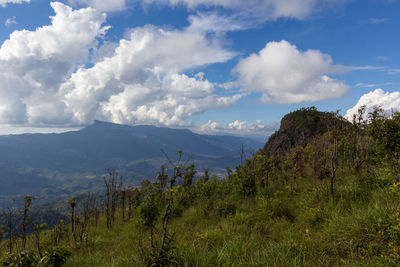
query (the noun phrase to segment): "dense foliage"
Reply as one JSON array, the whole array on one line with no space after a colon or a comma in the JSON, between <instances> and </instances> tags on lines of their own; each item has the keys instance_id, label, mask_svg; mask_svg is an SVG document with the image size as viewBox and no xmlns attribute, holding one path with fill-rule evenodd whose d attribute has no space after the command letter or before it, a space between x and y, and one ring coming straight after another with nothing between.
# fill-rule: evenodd
<instances>
[{"instance_id":1,"label":"dense foliage","mask_svg":"<svg viewBox=\"0 0 400 267\"><path fill-rule=\"evenodd\" d=\"M122 179L112 170L104 180L107 195L100 199L90 196L80 201L69 199L71 223L66 224L62 221L52 229L44 230L40 227L35 227L35 234L27 237L25 250L22 249L22 239L8 237L0 245L3 266L73 266L238 266L242 265L261 266L400 266L400 113L390 118L384 117L378 110L366 115L363 108L352 123L345 122L337 113L321 113L314 110L305 109L295 113L299 120L313 120L313 114L329 117L322 132L318 127L311 132L307 144L293 144L280 153L262 150L233 171L227 169L227 176L221 180L210 176L207 170L198 174L194 166L183 159L182 151L178 153L178 161L169 161L168 165L162 167L154 182L144 180L139 188L124 186ZM77 217L75 210L77 206L81 206L82 213ZM301 129L294 120L295 129Z\"/></svg>"}]
</instances>

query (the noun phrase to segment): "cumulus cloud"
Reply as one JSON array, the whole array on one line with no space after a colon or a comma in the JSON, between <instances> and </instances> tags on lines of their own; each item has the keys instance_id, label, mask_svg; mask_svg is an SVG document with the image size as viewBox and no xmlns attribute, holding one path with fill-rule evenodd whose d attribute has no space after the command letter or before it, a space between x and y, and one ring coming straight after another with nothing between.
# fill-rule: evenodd
<instances>
[{"instance_id":1,"label":"cumulus cloud","mask_svg":"<svg viewBox=\"0 0 400 267\"><path fill-rule=\"evenodd\" d=\"M236 120L230 123L224 124L210 120L208 122L200 126L196 131L200 133L207 134L234 134L241 135L264 136L269 136L279 128L279 123L273 122L275 123L264 123L260 120L258 120L254 123L250 123L246 121L242 121Z\"/></svg>"},{"instance_id":2,"label":"cumulus cloud","mask_svg":"<svg viewBox=\"0 0 400 267\"><path fill-rule=\"evenodd\" d=\"M191 77L182 73L183 71L213 63L224 62L232 58L235 54L222 48L217 40L208 40L203 34L186 31L168 31L152 26L133 29L126 39L121 40L112 57L108 57L88 69L83 68L74 73L71 78L61 86L61 91L68 109L72 111L76 122L82 124L89 123L95 118L121 123L138 124L148 123L160 125L173 126L189 125L187 119L194 115L210 109L226 107L235 103L242 95L232 95L220 96L215 94L215 85L204 78L201 74Z\"/></svg>"},{"instance_id":3,"label":"cumulus cloud","mask_svg":"<svg viewBox=\"0 0 400 267\"><path fill-rule=\"evenodd\" d=\"M12 4L20 4L24 2L30 3L29 2L32 0L0 0L0 6L5 7L6 7L6 5L11 3Z\"/></svg>"},{"instance_id":4,"label":"cumulus cloud","mask_svg":"<svg viewBox=\"0 0 400 267\"><path fill-rule=\"evenodd\" d=\"M74 6L89 6L101 11L106 12L120 11L125 9L126 7L126 0L68 0L69 4L70 4Z\"/></svg>"},{"instance_id":5,"label":"cumulus cloud","mask_svg":"<svg viewBox=\"0 0 400 267\"><path fill-rule=\"evenodd\" d=\"M192 72L197 68L210 64L225 62L236 56L234 52L224 49L217 36L211 37L204 32L191 29L177 30L167 30L153 26L148 26L131 29L118 44L105 42L104 48L98 48L98 40L103 37L109 27L103 25L107 16L93 8L74 10L63 4L56 2L51 4L55 12L51 25L41 27L33 31L22 30L13 32L0 48L0 123L14 125L52 127L69 127L89 124L95 119L128 124L152 124L168 126L190 126L192 116L209 110L231 106L243 95L239 93L217 93L217 85L207 80L202 72L192 76L185 75L186 70ZM92 67L86 67L87 60L92 60Z\"/></svg>"},{"instance_id":6,"label":"cumulus cloud","mask_svg":"<svg viewBox=\"0 0 400 267\"><path fill-rule=\"evenodd\" d=\"M341 68L333 64L329 56L314 50L301 52L287 42L269 43L260 53L241 60L236 68L240 80L231 83L217 84L208 80L203 73L188 75L210 64L225 62L235 57L236 53L224 48L219 35L210 32L238 30L244 24L230 24L231 17L224 17L214 13L198 13L189 18L190 26L183 30L165 29L153 26L139 27L131 30L117 43L108 43L98 48L98 38L103 38L109 27L104 25L107 16L98 10L114 10L110 8L85 8L77 10L55 1L52 5L55 14L51 19L51 24L32 31L23 30L13 32L0 48L0 123L14 125L58 127L69 127L89 124L95 119L128 124L153 124L167 126L192 126L191 117L209 110L232 106L247 92L262 92L264 102L293 103L319 100L338 96L347 92L348 86L326 75L338 72ZM208 128L224 132L246 133L252 131L265 132L268 127L259 123L236 122L226 125L211 123ZM96 5L94 1L75 0L76 4ZM191 9L199 5L194 2L185 2ZM232 89L243 86L247 89L240 93ZM279 6L286 1L267 2ZM213 0L208 3L199 1L200 4L214 5ZM228 1L221 1L223 7L228 7ZM230 1L235 5L244 2ZM84 65L90 61L91 67Z\"/></svg>"},{"instance_id":7,"label":"cumulus cloud","mask_svg":"<svg viewBox=\"0 0 400 267\"><path fill-rule=\"evenodd\" d=\"M340 66L334 65L329 55L324 54L317 50L299 51L297 47L284 40L280 42L273 42L267 43L266 47L257 54L253 54L248 57L241 60L236 67L235 70L239 77L240 82L246 91L253 92L262 92L261 100L265 103L288 103L286 104L314 101L340 97L348 93L349 87L341 81L331 78L326 75L340 72L344 69Z\"/></svg>"},{"instance_id":8,"label":"cumulus cloud","mask_svg":"<svg viewBox=\"0 0 400 267\"><path fill-rule=\"evenodd\" d=\"M33 31L14 31L2 45L0 49L0 97L0 123L36 124L47 123L65 123L72 116L66 109L65 105L58 95L58 87L70 76L77 64L85 62L89 55L89 49L96 46L96 38L105 34L107 27L102 27L106 16L91 8L74 11L69 7L57 1L50 4L56 13L51 18L51 25L41 27Z\"/></svg>"},{"instance_id":9,"label":"cumulus cloud","mask_svg":"<svg viewBox=\"0 0 400 267\"><path fill-rule=\"evenodd\" d=\"M358 110L364 105L366 109L366 114L373 111L374 109L378 107L382 108L385 114L389 116L394 112L400 111L400 92L398 91L390 93L389 92L385 92L381 89L377 89L361 96L359 100L355 106L346 112L345 118L352 121L354 115L358 114Z\"/></svg>"}]
</instances>

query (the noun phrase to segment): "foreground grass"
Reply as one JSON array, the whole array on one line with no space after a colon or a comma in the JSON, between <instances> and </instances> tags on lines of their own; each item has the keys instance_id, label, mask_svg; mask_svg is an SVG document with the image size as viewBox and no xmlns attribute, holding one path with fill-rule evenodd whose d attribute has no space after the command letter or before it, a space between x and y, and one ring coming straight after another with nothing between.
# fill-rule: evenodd
<instances>
[{"instance_id":1,"label":"foreground grass","mask_svg":"<svg viewBox=\"0 0 400 267\"><path fill-rule=\"evenodd\" d=\"M328 183L310 178L297 179L270 186L251 197L237 197L226 189L224 182L212 181L212 193L205 197L197 196L194 202L184 206L172 219L169 230L173 235L172 245L177 265L182 266L398 266L400 262L400 228L399 207L400 193L393 189L391 177L381 173L377 175L349 176L341 176L336 184L335 199L330 196ZM145 266L144 258L150 249L150 236L137 221L139 217L135 216L123 224L119 217L111 229L107 228L102 217L97 227L91 226L86 242L77 246L70 237L63 240L62 244L72 248L72 254L66 262L66 266ZM50 246L52 230L42 233L42 247ZM35 251L34 238L32 235L28 241L28 248ZM6 242L2 241L0 248L3 255L7 251ZM159 241L161 233L156 231L155 238Z\"/></svg>"},{"instance_id":2,"label":"foreground grass","mask_svg":"<svg viewBox=\"0 0 400 267\"><path fill-rule=\"evenodd\" d=\"M234 214L222 215L205 211L207 203L200 201L187 208L181 216L174 218L170 229L174 236L174 245L179 265L188 266L339 266L386 266L399 264L398 241L400 233L397 228L398 220L396 211L399 203L399 195L390 191L384 180L370 188L363 188L362 182L354 178L342 179L337 187L337 199L332 200L329 195L328 186L325 182L317 184L304 182L300 185L293 181L274 192L259 193L256 197L233 200L227 200L237 207ZM142 265L142 250L147 250L149 234L140 229L135 218L128 223L117 225L111 230L101 227L92 232L88 246L75 251L66 266L123 266ZM219 202L223 200L216 198L210 201Z\"/></svg>"}]
</instances>

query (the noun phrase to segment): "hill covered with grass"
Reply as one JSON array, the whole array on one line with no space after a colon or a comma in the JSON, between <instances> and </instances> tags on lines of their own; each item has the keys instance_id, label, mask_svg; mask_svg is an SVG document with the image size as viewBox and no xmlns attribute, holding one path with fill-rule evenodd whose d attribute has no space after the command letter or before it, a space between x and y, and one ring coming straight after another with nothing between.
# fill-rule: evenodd
<instances>
[{"instance_id":1,"label":"hill covered with grass","mask_svg":"<svg viewBox=\"0 0 400 267\"><path fill-rule=\"evenodd\" d=\"M313 113L317 116L331 116L325 129L310 130L312 137L305 143L291 145L279 153L266 153L262 150L233 171L228 170L226 177L218 180L207 173L196 175L196 167L184 161L180 151L177 158L162 167L154 182L144 180L138 188L125 187L112 171L105 181L106 193L100 200L90 195L79 201L72 199L64 204L71 208L70 222L62 222L53 229L42 230L38 225L35 234L17 239L7 235L0 247L3 266L12 266L19 261L30 262L31 266L105 266L398 266L400 262L400 185L399 181L400 159L400 115L389 118L382 116L377 110L370 114L361 114L359 119L349 123L335 113ZM306 109L295 114L301 119L307 115L307 123L314 118ZM302 131L310 131L309 127L296 127L300 136ZM78 216L76 212L79 206L82 212Z\"/></svg>"},{"instance_id":2,"label":"hill covered with grass","mask_svg":"<svg viewBox=\"0 0 400 267\"><path fill-rule=\"evenodd\" d=\"M337 117L335 113L323 112L319 111L314 107L307 108L304 108L290 113L284 116L281 121L280 129L273 134L268 140L261 152L265 154L271 153L274 154L283 154L287 152L292 148L298 146L304 147L310 143L315 138L321 136L332 128L336 124L342 128L346 125L349 126L349 122L346 121Z\"/></svg>"}]
</instances>

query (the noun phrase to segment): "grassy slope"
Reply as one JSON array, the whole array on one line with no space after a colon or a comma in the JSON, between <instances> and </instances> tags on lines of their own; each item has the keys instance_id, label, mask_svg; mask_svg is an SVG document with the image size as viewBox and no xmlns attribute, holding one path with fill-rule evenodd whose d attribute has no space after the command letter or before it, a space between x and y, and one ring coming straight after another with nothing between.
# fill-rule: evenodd
<instances>
[{"instance_id":1,"label":"grassy slope","mask_svg":"<svg viewBox=\"0 0 400 267\"><path fill-rule=\"evenodd\" d=\"M329 191L326 184L304 183L298 184L292 183L282 188L270 197L266 194L261 194L254 198L231 201L237 205L236 214L225 217L216 215L204 216L204 203L198 203L186 210L181 217L173 219L172 230L175 234L175 243L180 263L187 266L258 266L333 266L337 265L358 266L370 266L395 264L395 247L391 247L385 239L392 234L384 231L390 231L398 204L398 196L390 191L388 187L371 188L369 192L353 179L341 182L337 192L343 196L334 203L329 197ZM146 238L136 226L134 220L130 223L118 226L110 232L100 229L94 233L89 248L75 252L68 262L68 266L131 266L133 261L140 266L140 246L139 239ZM385 180L380 180L381 184L385 184Z\"/></svg>"},{"instance_id":2,"label":"grassy slope","mask_svg":"<svg viewBox=\"0 0 400 267\"><path fill-rule=\"evenodd\" d=\"M328 183L305 178L300 181L291 181L281 185L276 184L252 197L245 198L233 197L226 189L225 182L209 181L212 194L205 197L197 197L197 201L185 209L181 215L174 218L170 229L175 235L174 244L179 265L192 266L245 266L393 266L399 263L398 242L400 232L397 228L399 216L396 212L399 204L400 194L389 189L391 179L383 174L375 176L341 176L337 183L336 200L330 198ZM103 223L90 231L88 243L80 248L75 248L66 266L122 266L143 265L142 254L149 250L149 235L138 226L137 218L133 218L128 222L114 225L113 230L108 230ZM224 213L224 209L218 208L221 203L232 203L237 211L233 214ZM5 242L3 242L0 251L6 251ZM43 239L48 238L49 232L43 234ZM28 244L33 248L33 236L32 244Z\"/></svg>"}]
</instances>

